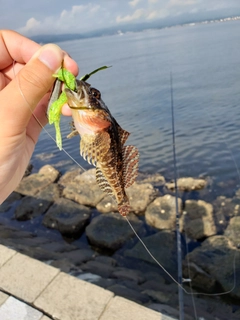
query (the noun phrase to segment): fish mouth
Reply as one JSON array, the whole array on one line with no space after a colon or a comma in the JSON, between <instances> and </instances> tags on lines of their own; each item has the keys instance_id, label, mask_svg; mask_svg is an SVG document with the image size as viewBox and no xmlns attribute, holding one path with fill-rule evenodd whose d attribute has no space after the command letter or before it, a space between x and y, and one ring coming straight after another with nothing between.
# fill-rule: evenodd
<instances>
[{"instance_id":1,"label":"fish mouth","mask_svg":"<svg viewBox=\"0 0 240 320\"><path fill-rule=\"evenodd\" d=\"M68 88L65 88L65 92L67 97L69 107L72 109L79 110L84 110L89 109L88 104L88 94L86 89L90 86L89 84L85 83L82 82L84 81L76 80L76 87L75 91L72 90Z\"/></svg>"}]
</instances>

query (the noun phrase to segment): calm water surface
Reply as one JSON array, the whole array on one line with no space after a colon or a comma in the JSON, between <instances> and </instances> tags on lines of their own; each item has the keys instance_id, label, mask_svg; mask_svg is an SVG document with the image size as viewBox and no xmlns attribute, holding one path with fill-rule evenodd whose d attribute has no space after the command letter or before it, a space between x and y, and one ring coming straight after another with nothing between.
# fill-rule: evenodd
<instances>
[{"instance_id":1,"label":"calm water surface","mask_svg":"<svg viewBox=\"0 0 240 320\"><path fill-rule=\"evenodd\" d=\"M232 159L240 166L240 64L240 21L222 23L204 24L135 33L59 43L78 62L82 75L102 65L112 65L112 67L93 76L89 82L101 91L103 99L120 125L132 133L127 143L136 145L140 151L140 170L151 173L159 172L173 179L172 133L171 122L170 73L172 71L175 113L176 147L179 176L197 176L202 175L209 176L218 181L225 181L236 178L237 174L236 168ZM44 131L40 138L33 157L33 162L38 168L42 163L42 153L49 154L48 163L54 163L61 161L60 169L65 171L73 165L64 153L60 152ZM79 156L79 137L64 141L64 147L76 160L86 168L90 166ZM70 118L63 118L62 123L63 136L68 135ZM54 130L48 125L47 130L54 136Z\"/></svg>"}]
</instances>

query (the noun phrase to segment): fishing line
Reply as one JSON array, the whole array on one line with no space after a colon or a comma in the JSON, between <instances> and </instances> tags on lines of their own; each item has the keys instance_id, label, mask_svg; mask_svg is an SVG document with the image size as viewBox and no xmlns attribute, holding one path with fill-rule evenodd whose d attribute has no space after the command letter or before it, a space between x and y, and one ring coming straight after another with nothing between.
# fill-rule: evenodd
<instances>
[{"instance_id":1,"label":"fishing line","mask_svg":"<svg viewBox=\"0 0 240 320\"><path fill-rule=\"evenodd\" d=\"M56 140L54 138L48 131L41 123L37 117L34 113L29 103L25 97L21 89L19 79L16 73L15 72L15 61L13 61L13 68L14 80L15 78L20 92L20 93L24 100L27 104L34 118L38 124L49 137L56 143ZM62 151L76 164L84 171L86 171L71 155L63 148L62 147Z\"/></svg>"},{"instance_id":2,"label":"fishing line","mask_svg":"<svg viewBox=\"0 0 240 320\"><path fill-rule=\"evenodd\" d=\"M178 285L183 291L183 292L187 294L198 295L200 294L206 296L213 296L224 295L230 293L235 289L236 285L236 270L235 266L236 260L236 254L235 252L234 259L233 267L234 275L234 283L232 289L228 290L228 291L212 294L197 292L190 292L185 289L182 284L177 281L161 264L153 255L142 240L133 227L127 217L125 217L130 227L134 233L137 238L140 242L146 251L156 264L171 278L174 283ZM14 80L15 78L21 95L31 111L34 118L38 124L49 137L56 143L56 141L54 138L42 124L32 110L30 105L26 98L25 97L21 89L19 80L18 76L15 72L15 61L13 61L13 70ZM83 170L86 171L67 151L63 148L63 152L76 164ZM239 175L239 181L240 179L240 174L235 160L233 156L232 154L232 156ZM183 283L188 281L185 279L183 279Z\"/></svg>"}]
</instances>

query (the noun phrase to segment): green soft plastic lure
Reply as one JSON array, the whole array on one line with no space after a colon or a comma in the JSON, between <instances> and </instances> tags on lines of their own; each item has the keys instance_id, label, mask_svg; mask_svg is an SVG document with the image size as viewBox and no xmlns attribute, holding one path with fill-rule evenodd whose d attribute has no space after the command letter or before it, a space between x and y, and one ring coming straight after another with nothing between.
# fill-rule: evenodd
<instances>
[{"instance_id":1,"label":"green soft plastic lure","mask_svg":"<svg viewBox=\"0 0 240 320\"><path fill-rule=\"evenodd\" d=\"M76 87L76 79L74 75L65 68L61 68L58 72L59 73L52 75L57 78L50 98L49 105L48 114L49 124L54 124L56 133L56 143L60 150L62 150L62 140L60 127L61 111L64 104L67 103L67 97L65 91L61 91L61 83L64 83L65 87L75 91ZM108 66L103 66L85 75L79 79L85 81L93 74L101 70L109 68Z\"/></svg>"}]
</instances>

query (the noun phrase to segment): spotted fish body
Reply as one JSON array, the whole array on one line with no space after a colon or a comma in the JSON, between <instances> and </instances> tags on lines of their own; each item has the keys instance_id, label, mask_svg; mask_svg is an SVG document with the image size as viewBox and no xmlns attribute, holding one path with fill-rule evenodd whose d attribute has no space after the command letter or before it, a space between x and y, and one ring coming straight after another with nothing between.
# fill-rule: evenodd
<instances>
[{"instance_id":1,"label":"spotted fish body","mask_svg":"<svg viewBox=\"0 0 240 320\"><path fill-rule=\"evenodd\" d=\"M124 146L125 143L130 133L122 129L114 118L101 98L101 94L98 90L93 88L86 82L80 80L76 80L76 90L65 89L69 106L72 110L72 114L76 130L70 136L75 135L76 131L81 135L80 148L80 152L84 159L96 166L96 179L99 186L103 191L109 195L114 196L118 204L118 210L122 216L126 216L130 210L129 200L126 194L125 189L132 185L136 178L138 169L139 155L136 146Z\"/></svg>"}]
</instances>

